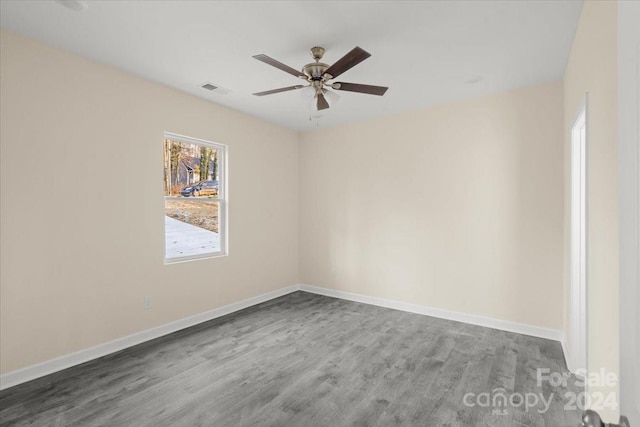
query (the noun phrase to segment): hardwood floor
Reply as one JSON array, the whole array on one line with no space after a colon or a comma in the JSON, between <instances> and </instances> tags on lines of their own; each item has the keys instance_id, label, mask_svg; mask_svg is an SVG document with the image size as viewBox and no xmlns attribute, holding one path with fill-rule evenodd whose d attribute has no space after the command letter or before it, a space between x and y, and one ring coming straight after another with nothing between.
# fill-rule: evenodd
<instances>
[{"instance_id":1,"label":"hardwood floor","mask_svg":"<svg viewBox=\"0 0 640 427\"><path fill-rule=\"evenodd\" d=\"M564 410L565 393L573 391L572 386L553 388L546 382L538 384L535 370L546 367L552 372L567 372L561 348L557 342L301 292L296 292L274 300L0 392L0 425L157 426L410 426L579 426L579 412ZM492 397L497 387L514 400L510 408L478 406L480 392ZM553 399L546 413L537 413L545 405L541 402L525 411L525 400L518 400L518 393L531 401L534 394Z\"/></svg>"}]
</instances>

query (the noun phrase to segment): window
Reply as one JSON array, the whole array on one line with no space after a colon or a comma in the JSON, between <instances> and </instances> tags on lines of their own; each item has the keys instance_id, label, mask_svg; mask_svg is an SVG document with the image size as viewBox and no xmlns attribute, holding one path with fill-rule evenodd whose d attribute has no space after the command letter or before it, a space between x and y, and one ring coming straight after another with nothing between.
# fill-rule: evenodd
<instances>
[{"instance_id":1,"label":"window","mask_svg":"<svg viewBox=\"0 0 640 427\"><path fill-rule=\"evenodd\" d=\"M226 177L225 173L226 146L198 139L165 133L164 138L164 185L165 219L165 263L198 259L226 255Z\"/></svg>"}]
</instances>

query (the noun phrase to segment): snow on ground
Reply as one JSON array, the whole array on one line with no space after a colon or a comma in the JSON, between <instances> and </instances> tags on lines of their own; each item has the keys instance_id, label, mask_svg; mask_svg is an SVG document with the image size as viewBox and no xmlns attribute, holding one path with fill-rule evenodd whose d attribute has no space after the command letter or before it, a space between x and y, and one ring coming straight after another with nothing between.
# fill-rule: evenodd
<instances>
[{"instance_id":1,"label":"snow on ground","mask_svg":"<svg viewBox=\"0 0 640 427\"><path fill-rule=\"evenodd\" d=\"M220 234L165 216L165 257L168 259L176 257L181 257L199 255L206 253L216 252L220 250Z\"/></svg>"}]
</instances>

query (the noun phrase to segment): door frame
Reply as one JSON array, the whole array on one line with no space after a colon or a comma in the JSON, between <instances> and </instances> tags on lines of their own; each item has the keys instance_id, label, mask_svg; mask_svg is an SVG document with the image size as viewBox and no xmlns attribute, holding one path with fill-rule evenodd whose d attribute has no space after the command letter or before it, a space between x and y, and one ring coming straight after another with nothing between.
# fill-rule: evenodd
<instances>
[{"instance_id":1,"label":"door frame","mask_svg":"<svg viewBox=\"0 0 640 427\"><path fill-rule=\"evenodd\" d=\"M588 320L587 316L588 292L587 258L588 254L588 93L585 94L571 126L570 135L570 219L569 298L568 358L567 363L569 370L575 373L579 370L588 368Z\"/></svg>"},{"instance_id":2,"label":"door frame","mask_svg":"<svg viewBox=\"0 0 640 427\"><path fill-rule=\"evenodd\" d=\"M618 2L618 144L619 154L620 282L620 413L629 417L632 425L640 424L640 368L637 363L640 357L640 185L640 28L637 24L640 20L640 2Z\"/></svg>"}]
</instances>

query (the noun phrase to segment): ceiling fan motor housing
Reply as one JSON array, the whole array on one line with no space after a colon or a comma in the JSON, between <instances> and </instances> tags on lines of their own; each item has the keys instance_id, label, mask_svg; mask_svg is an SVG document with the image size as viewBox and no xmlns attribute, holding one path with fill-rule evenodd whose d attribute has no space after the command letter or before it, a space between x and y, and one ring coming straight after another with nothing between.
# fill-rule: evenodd
<instances>
[{"instance_id":1,"label":"ceiling fan motor housing","mask_svg":"<svg viewBox=\"0 0 640 427\"><path fill-rule=\"evenodd\" d=\"M330 66L324 63L316 62L308 64L303 67L302 72L307 76L309 80L314 81L318 81L323 80L323 76L325 72Z\"/></svg>"},{"instance_id":2,"label":"ceiling fan motor housing","mask_svg":"<svg viewBox=\"0 0 640 427\"><path fill-rule=\"evenodd\" d=\"M319 46L315 46L310 49L311 56L315 59L315 63L311 63L304 66L302 70L303 74L307 75L307 80L313 83L314 82L326 80L325 73L329 66L328 64L322 63L320 61L325 53L325 49Z\"/></svg>"}]
</instances>

